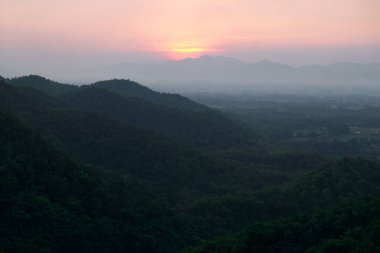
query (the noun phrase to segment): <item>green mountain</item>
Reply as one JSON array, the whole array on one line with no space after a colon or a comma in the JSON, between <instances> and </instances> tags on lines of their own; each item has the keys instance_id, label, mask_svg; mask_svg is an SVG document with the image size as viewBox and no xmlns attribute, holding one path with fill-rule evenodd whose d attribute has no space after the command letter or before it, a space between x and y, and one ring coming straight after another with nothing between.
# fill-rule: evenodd
<instances>
[{"instance_id":1,"label":"green mountain","mask_svg":"<svg viewBox=\"0 0 380 253\"><path fill-rule=\"evenodd\" d=\"M84 87L77 91L66 95L63 98L73 109L99 113L106 115L126 124L152 130L164 135L172 139L188 145L192 145L198 147L228 147L233 146L246 145L253 137L249 131L238 124L226 118L220 113L204 107L200 110L191 110L160 105L141 98L133 97L125 97L107 90L91 86L89 87Z\"/></svg>"},{"instance_id":2,"label":"green mountain","mask_svg":"<svg viewBox=\"0 0 380 253\"><path fill-rule=\"evenodd\" d=\"M27 91L2 83L0 87L0 108L17 116L34 129L51 140L55 145L84 162L126 175L134 175L140 180L149 182L150 187L156 187L168 193L179 194L182 189L192 189L191 191L203 191L211 185L208 181L211 175L219 174L218 169L222 172L223 167L200 154L173 142L150 131L127 126L105 116L81 111L74 111L66 108L65 104L36 90L32 91L29 87ZM172 191L174 187L177 191Z\"/></svg>"},{"instance_id":3,"label":"green mountain","mask_svg":"<svg viewBox=\"0 0 380 253\"><path fill-rule=\"evenodd\" d=\"M39 76L31 75L7 80L7 83L16 86L35 88L49 95L58 96L61 100L65 101L75 110L79 110L104 114L128 125L152 130L184 144L202 148L226 148L234 146L249 145L253 144L255 137L250 130L240 124L228 119L221 113L205 106L194 102L180 95L160 93L129 80L112 80L99 82L79 88L78 86L57 83Z\"/></svg>"},{"instance_id":4,"label":"green mountain","mask_svg":"<svg viewBox=\"0 0 380 253\"><path fill-rule=\"evenodd\" d=\"M284 184L253 193L232 194L221 197L211 198L205 199L195 203L190 207L188 211L193 217L197 217L201 224L208 224L202 229L213 235L219 234L227 234L233 232L237 232L249 224L261 221L289 217L295 214L312 212L314 210L323 209L353 199L358 199L370 195L376 195L380 194L380 164L362 159L344 159L335 162L331 162L323 167L304 176Z\"/></svg>"},{"instance_id":5,"label":"green mountain","mask_svg":"<svg viewBox=\"0 0 380 253\"><path fill-rule=\"evenodd\" d=\"M177 94L173 94L157 92L150 89L149 88L130 80L116 79L112 80L104 81L97 82L91 85L93 86L109 90L122 96L128 98L134 97L143 99L152 103L169 107L185 109L201 111L204 110L210 110L209 108L203 105L194 102L187 98Z\"/></svg>"},{"instance_id":6,"label":"green mountain","mask_svg":"<svg viewBox=\"0 0 380 253\"><path fill-rule=\"evenodd\" d=\"M71 91L76 90L77 86L59 83L45 78L37 75L30 75L28 76L18 77L10 79L7 80L7 82L13 85L17 86L26 87L30 87L35 88L44 92L47 94L56 95L63 94Z\"/></svg>"},{"instance_id":7,"label":"green mountain","mask_svg":"<svg viewBox=\"0 0 380 253\"><path fill-rule=\"evenodd\" d=\"M229 182L232 176L238 180L239 170L217 162L175 143L152 132L127 126L102 115L69 109L65 102L29 87L14 87L2 82L0 86L0 108L16 116L59 148L78 160L86 162L91 168L72 162L86 172L103 190L98 193L86 188L79 191L85 198L94 202L95 210L83 208L80 203L85 202L81 195L67 197L76 203L81 213L73 214L66 210L66 202L55 204L50 207L53 196L40 195L38 191L35 196L28 195L24 198L17 198L9 203L9 209L4 209L4 227L0 250L8 251L12 248L22 251L87 252L105 248L111 252L177 252L179 247L194 243L198 229L189 223L193 220L185 213L179 213L173 210L187 206L197 198L209 195L216 195L238 190L241 186L238 181ZM2 149L1 154L11 159L23 155L22 147L29 147L37 152L43 152L46 156L26 150L25 164L36 164L31 174L39 178L45 177L44 172L55 174L53 164L48 164L45 171L34 172L45 165L40 165L38 161L49 161L60 164L54 157L48 158L52 154L37 146L33 146L33 141L19 137L14 138L20 140L19 145L21 150L15 149L13 153L7 154L8 150L13 145L0 142ZM122 200L126 207L119 207L129 214L139 214L137 218L132 215L133 224L128 220L114 220L107 215L96 220L86 215L104 211L97 211L98 205L107 206L109 198L114 198L116 202ZM28 185L12 186L16 176L22 177L23 164L15 177L5 169L3 178L4 190L10 195L0 198L6 201L19 191L29 191ZM23 209L21 211L34 222L36 229L24 230L20 228L11 235L5 235L13 227L17 227L11 217L20 204ZM53 185L62 185L76 191L79 186L70 185L73 178L67 179L60 174L52 175L64 182L51 181ZM6 127L8 119L4 116L6 120L0 124L6 138L12 137L13 131L17 134L19 126ZM67 248L71 238L64 229L69 229L74 236L80 236L79 240L73 240L78 247ZM32 179L32 186L42 190L46 182L34 183L36 179ZM245 171L247 176L259 178L256 172ZM54 210L47 214L35 210L46 208ZM47 224L40 224L37 217L46 217ZM49 144L45 148L64 155ZM8 168L8 162L1 160L1 168ZM58 189L55 194L65 194L66 189ZM45 201L42 207L38 206L40 197ZM89 238L94 238L98 242L92 245ZM125 243L119 238L127 236ZM60 217L67 223L60 224ZM101 232L95 234L89 229ZM86 181L78 184L86 186ZM60 236L65 236L60 243ZM79 227L72 227L76 223ZM26 208L21 205L25 202ZM113 247L110 240L115 243ZM110 186L112 191L108 192Z\"/></svg>"},{"instance_id":8,"label":"green mountain","mask_svg":"<svg viewBox=\"0 0 380 253\"><path fill-rule=\"evenodd\" d=\"M144 184L148 190L159 194L162 201L169 201L176 205L187 205L200 196L217 195L243 190L257 189L267 184L276 184L290 179L281 173L267 172L227 163L219 159L207 156L182 145L174 142L151 131L128 126L104 115L72 109L63 101L31 88L15 87L2 83L0 87L0 108L16 116L39 133L47 138L55 145L77 159L94 166L98 166L108 173L113 173L133 176L136 180Z\"/></svg>"},{"instance_id":9,"label":"green mountain","mask_svg":"<svg viewBox=\"0 0 380 253\"><path fill-rule=\"evenodd\" d=\"M364 252L380 252L380 198L366 198L366 199L354 202L349 202L334 208L316 212L308 215L300 215L287 219L255 224L238 236L222 238L212 241L206 242L199 246L184 251L187 253L252 253L256 252L279 253L287 252L290 253L324 253L345 252L349 253Z\"/></svg>"},{"instance_id":10,"label":"green mountain","mask_svg":"<svg viewBox=\"0 0 380 253\"><path fill-rule=\"evenodd\" d=\"M176 244L169 241L177 237L172 235L176 228L167 226L167 221L174 219L174 214L161 206L152 203L144 192L138 190L136 183L123 177L106 177L95 174L93 169L74 161L45 141L41 137L25 127L18 121L0 111L0 225L0 252L170 252ZM181 222L177 220L177 228L182 228Z\"/></svg>"}]
</instances>

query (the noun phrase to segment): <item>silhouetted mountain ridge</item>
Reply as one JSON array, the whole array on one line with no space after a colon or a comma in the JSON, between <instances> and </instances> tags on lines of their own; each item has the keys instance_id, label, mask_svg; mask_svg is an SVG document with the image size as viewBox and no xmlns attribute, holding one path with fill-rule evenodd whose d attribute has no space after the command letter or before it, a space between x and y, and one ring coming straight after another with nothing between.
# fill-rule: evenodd
<instances>
[{"instance_id":1,"label":"silhouetted mountain ridge","mask_svg":"<svg viewBox=\"0 0 380 253\"><path fill-rule=\"evenodd\" d=\"M117 79L102 81L92 84L92 86L103 88L121 95L125 97L136 97L144 99L150 102L175 108L194 109L200 110L201 109L206 109L206 107L194 102L187 98L180 95L176 94L163 93L154 91L149 88L131 80Z\"/></svg>"},{"instance_id":2,"label":"silhouetted mountain ridge","mask_svg":"<svg viewBox=\"0 0 380 253\"><path fill-rule=\"evenodd\" d=\"M7 82L18 87L31 87L57 97L57 102L69 104L71 109L104 114L127 125L153 130L177 141L197 147L227 147L235 145L244 145L254 142L254 136L247 128L223 116L222 113L192 101L182 96L174 94L169 94L157 92L130 80L111 80L98 82L91 85L84 85L81 87L54 82L38 76L28 76L7 80Z\"/></svg>"},{"instance_id":3,"label":"silhouetted mountain ridge","mask_svg":"<svg viewBox=\"0 0 380 253\"><path fill-rule=\"evenodd\" d=\"M66 93L74 90L78 87L76 86L59 83L45 78L37 75L28 75L30 76L15 77L17 78L8 79L7 82L11 84L16 86L27 87L32 87L43 91L48 94L57 95Z\"/></svg>"},{"instance_id":4,"label":"silhouetted mountain ridge","mask_svg":"<svg viewBox=\"0 0 380 253\"><path fill-rule=\"evenodd\" d=\"M321 88L325 87L336 88L346 88L349 84L349 87L358 88L362 85L370 87L376 87L380 82L380 64L376 63L370 64L348 63L340 63L328 65L314 65L295 67L280 63L268 60L264 60L254 63L245 63L234 58L218 56L203 56L199 58L189 58L177 61L171 61L158 64L143 64L134 69L132 62L124 66L120 63L113 73L115 76L135 75L137 77L141 77L157 87L164 87L168 89L172 88L178 90L184 89L195 92L200 90L211 91L227 91L235 90L254 91L258 88L263 89L284 88L289 90L296 89Z\"/></svg>"}]
</instances>

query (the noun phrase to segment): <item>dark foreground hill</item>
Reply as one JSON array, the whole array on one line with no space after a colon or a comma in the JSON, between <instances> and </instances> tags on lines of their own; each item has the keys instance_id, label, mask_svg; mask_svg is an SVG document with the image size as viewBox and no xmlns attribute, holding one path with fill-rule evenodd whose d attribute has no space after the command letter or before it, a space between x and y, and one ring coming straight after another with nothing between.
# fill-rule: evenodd
<instances>
[{"instance_id":1,"label":"dark foreground hill","mask_svg":"<svg viewBox=\"0 0 380 253\"><path fill-rule=\"evenodd\" d=\"M0 220L0 252L169 252L174 245L163 238L172 239L165 220L171 220L174 214L153 203L142 191L136 190L136 184L121 177L105 179L96 175L92 169L72 160L66 155L56 149L30 130L21 125L18 121L0 112ZM182 226L178 220L178 227Z\"/></svg>"},{"instance_id":2,"label":"dark foreground hill","mask_svg":"<svg viewBox=\"0 0 380 253\"><path fill-rule=\"evenodd\" d=\"M159 93L132 81L126 80L113 80L98 82L94 84L80 88L78 86L62 84L37 76L33 75L6 80L10 84L16 86L35 88L47 94L59 97L75 110L81 110L91 112L101 113L113 118L130 126L134 126L152 130L164 135L172 139L194 147L221 148L227 148L232 146L249 145L254 142L254 136L251 131L239 124L226 118L219 112L202 105L194 102L180 95Z\"/></svg>"},{"instance_id":3,"label":"dark foreground hill","mask_svg":"<svg viewBox=\"0 0 380 253\"><path fill-rule=\"evenodd\" d=\"M359 252L363 253L368 252L380 252L380 198L368 198L354 202L348 202L337 207L316 212L309 215L299 215L292 218L262 223L257 223L236 237L221 238L210 242L206 242L200 246L189 249L184 252L188 253L252 253L257 252L280 253L286 252L293 253L326 253L345 252L350 253Z\"/></svg>"},{"instance_id":4,"label":"dark foreground hill","mask_svg":"<svg viewBox=\"0 0 380 253\"><path fill-rule=\"evenodd\" d=\"M173 108L188 109L198 111L210 109L205 106L192 101L189 99L180 95L176 94L163 93L154 91L140 84L130 80L115 79L113 80L103 81L97 82L91 85L93 86L105 89L123 96L124 97L129 98L134 97L143 99L152 103L162 105Z\"/></svg>"},{"instance_id":5,"label":"dark foreground hill","mask_svg":"<svg viewBox=\"0 0 380 253\"><path fill-rule=\"evenodd\" d=\"M191 192L217 191L218 187L211 187L213 181L217 175L222 174L224 166L212 161L201 154L147 130L127 126L105 116L87 112L71 110L62 102L30 88L26 89L15 88L3 83L0 87L0 108L16 116L48 139L58 147L80 160L92 165L99 166L112 173L135 176L137 180L146 182L150 187L161 193L166 192L165 197L179 194L184 190Z\"/></svg>"},{"instance_id":6,"label":"dark foreground hill","mask_svg":"<svg viewBox=\"0 0 380 253\"><path fill-rule=\"evenodd\" d=\"M31 75L27 76L18 77L10 79L6 80L10 84L21 87L30 87L35 88L44 92L48 94L55 95L63 94L77 89L77 87L72 85L64 84L59 83L45 78L37 75Z\"/></svg>"},{"instance_id":7,"label":"dark foreground hill","mask_svg":"<svg viewBox=\"0 0 380 253\"><path fill-rule=\"evenodd\" d=\"M215 219L212 212L201 219L191 212L175 211L160 204L149 192L144 191L143 186L133 182L127 177L113 176L103 177L93 169L74 161L6 114L0 113L0 159L1 169L0 192L1 208L0 249L5 252L177 252L181 247L193 244L197 237L201 238L205 228L213 233ZM303 192L311 190L316 195L310 194L308 205L319 207L319 211L285 220L259 223L250 228L241 237L217 240L192 249L190 252L286 252L304 252L308 249L312 252L375 252L378 247L379 221L380 216L378 200L370 200L353 204L366 195L377 195L378 191L379 165L360 160L348 160L330 165L320 172L312 174L290 188L286 186L277 188L281 192ZM278 212L287 200L275 194L268 195L264 192L259 194L268 206L267 213ZM329 181L335 194L330 201L324 198L319 199L317 193L326 187L324 180L318 180L329 173L338 175ZM349 202L339 208L323 211L322 203L330 205L332 200L336 203ZM296 196L291 205L304 201L303 197ZM251 203L243 201L236 207L243 208ZM349 192L351 182L359 181ZM250 207L253 212L258 203ZM290 216L285 209L284 216ZM271 219L265 216L260 219ZM229 212L231 218L234 212Z\"/></svg>"},{"instance_id":8,"label":"dark foreground hill","mask_svg":"<svg viewBox=\"0 0 380 253\"><path fill-rule=\"evenodd\" d=\"M149 101L143 99L132 97L124 97L104 89L93 87L85 87L74 93L70 93L62 98L74 109L104 114L128 125L152 130L157 132L179 142L196 147L209 148L226 148L234 146L246 145L253 141L253 136L249 131L238 124L226 118L220 113L207 108L193 109L182 109L179 105L178 107L155 104Z\"/></svg>"},{"instance_id":9,"label":"dark foreground hill","mask_svg":"<svg viewBox=\"0 0 380 253\"><path fill-rule=\"evenodd\" d=\"M192 215L202 220L206 217L210 217L204 231L209 226L213 227L212 232L218 231L219 234L234 230L236 232L248 224L252 224L259 221L279 219L285 217L290 217L295 214L308 213L330 207L351 200L359 199L368 196L378 196L380 193L380 164L362 159L344 159L338 161L332 162L302 177L294 179L290 182L254 193L232 194L226 196L201 200L193 205L189 210Z\"/></svg>"},{"instance_id":10,"label":"dark foreground hill","mask_svg":"<svg viewBox=\"0 0 380 253\"><path fill-rule=\"evenodd\" d=\"M147 190L154 192L159 195L161 201L170 201L173 206L179 201L182 205L189 205L190 201L203 195L217 195L241 190L258 189L267 184L282 182L288 179L285 175L256 170L255 168L227 164L219 160L191 149L148 130L128 126L105 115L72 109L65 101L52 97L32 88L15 87L2 83L0 87L0 109L12 114L49 140L56 146L82 162L98 167L107 173L114 173L118 175L131 175L136 180L145 185Z\"/></svg>"}]
</instances>

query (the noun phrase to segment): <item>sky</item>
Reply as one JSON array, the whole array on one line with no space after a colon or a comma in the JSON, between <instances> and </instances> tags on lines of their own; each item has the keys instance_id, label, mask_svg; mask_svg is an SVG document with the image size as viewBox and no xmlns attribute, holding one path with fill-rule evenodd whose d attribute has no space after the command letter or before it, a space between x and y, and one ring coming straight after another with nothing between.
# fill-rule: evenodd
<instances>
[{"instance_id":1,"label":"sky","mask_svg":"<svg viewBox=\"0 0 380 253\"><path fill-rule=\"evenodd\" d=\"M336 62L380 62L380 0L374 0L143 0L0 0L0 68L26 68L34 66L46 67L53 66L83 66L115 64L122 62L174 60L205 55L221 55L235 57L248 62L252 62L267 59L295 65L310 64L328 64Z\"/></svg>"}]
</instances>

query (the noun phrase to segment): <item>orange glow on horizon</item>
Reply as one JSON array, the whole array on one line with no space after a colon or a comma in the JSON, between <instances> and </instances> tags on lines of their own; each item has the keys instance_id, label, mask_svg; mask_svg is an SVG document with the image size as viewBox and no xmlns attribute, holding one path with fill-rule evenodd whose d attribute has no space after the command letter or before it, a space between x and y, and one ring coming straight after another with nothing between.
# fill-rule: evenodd
<instances>
[{"instance_id":1,"label":"orange glow on horizon","mask_svg":"<svg viewBox=\"0 0 380 253\"><path fill-rule=\"evenodd\" d=\"M207 47L200 45L202 44L198 42L188 41L190 42L185 42L172 44L168 47L166 55L167 58L175 60L187 58L194 58L199 57L202 55L208 54L212 52L214 50L212 50Z\"/></svg>"},{"instance_id":2,"label":"orange glow on horizon","mask_svg":"<svg viewBox=\"0 0 380 253\"><path fill-rule=\"evenodd\" d=\"M380 46L380 29L378 29L380 4L380 0L304 0L300 1L288 0L211 0L207 1L195 0L178 1L168 0L135 0L70 0L62 1L40 0L0 0L0 8L3 12L0 21L0 33L1 41L0 52L20 52L34 54L79 54L85 52L90 53L110 54L125 52L138 55L141 51L145 55L154 54L167 59L195 58L203 55L246 54L261 51L277 51L300 48L346 47L360 45L364 47L371 45Z\"/></svg>"},{"instance_id":3,"label":"orange glow on horizon","mask_svg":"<svg viewBox=\"0 0 380 253\"><path fill-rule=\"evenodd\" d=\"M174 52L179 53L196 53L205 52L206 50L202 48L176 48L171 50Z\"/></svg>"}]
</instances>

